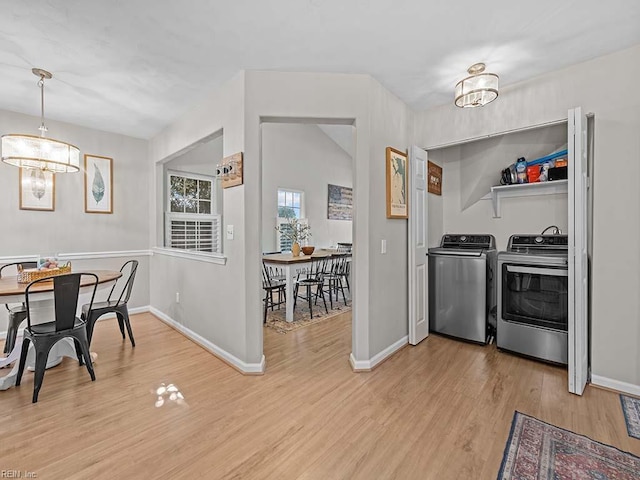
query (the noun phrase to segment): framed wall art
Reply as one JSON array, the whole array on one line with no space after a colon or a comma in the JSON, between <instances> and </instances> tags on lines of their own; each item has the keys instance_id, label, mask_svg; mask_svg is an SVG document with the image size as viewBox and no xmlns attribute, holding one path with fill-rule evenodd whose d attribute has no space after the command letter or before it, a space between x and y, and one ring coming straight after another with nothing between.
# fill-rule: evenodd
<instances>
[{"instance_id":1,"label":"framed wall art","mask_svg":"<svg viewBox=\"0 0 640 480\"><path fill-rule=\"evenodd\" d=\"M96 213L111 214L113 210L113 162L112 158L94 155L84 154L84 179L85 213Z\"/></svg>"},{"instance_id":2,"label":"framed wall art","mask_svg":"<svg viewBox=\"0 0 640 480\"><path fill-rule=\"evenodd\" d=\"M391 147L386 147L386 214L387 218L393 218L408 219L408 162L406 153L404 153Z\"/></svg>"},{"instance_id":3,"label":"framed wall art","mask_svg":"<svg viewBox=\"0 0 640 480\"><path fill-rule=\"evenodd\" d=\"M30 210L51 211L55 211L55 176L53 172L46 170L20 168L19 175L19 208L22 210Z\"/></svg>"},{"instance_id":4,"label":"framed wall art","mask_svg":"<svg viewBox=\"0 0 640 480\"><path fill-rule=\"evenodd\" d=\"M442 167L441 167L430 161L428 161L428 192L438 195L442 195Z\"/></svg>"},{"instance_id":5,"label":"framed wall art","mask_svg":"<svg viewBox=\"0 0 640 480\"><path fill-rule=\"evenodd\" d=\"M347 220L351 221L353 217L353 188L328 184L328 201L327 218L334 220Z\"/></svg>"}]
</instances>

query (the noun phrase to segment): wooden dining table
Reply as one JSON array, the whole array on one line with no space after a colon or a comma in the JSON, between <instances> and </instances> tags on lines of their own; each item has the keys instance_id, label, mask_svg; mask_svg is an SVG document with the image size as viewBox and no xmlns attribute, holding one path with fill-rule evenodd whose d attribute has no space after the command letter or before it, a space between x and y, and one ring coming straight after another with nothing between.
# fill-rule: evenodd
<instances>
[{"instance_id":1,"label":"wooden dining table","mask_svg":"<svg viewBox=\"0 0 640 480\"><path fill-rule=\"evenodd\" d=\"M342 257L346 256L351 257L350 253L346 254L342 252L338 252L329 250L320 250L310 255L301 255L296 257L290 253L283 253L267 254L263 255L263 264L280 267L283 269L285 277L285 289L287 301L286 304L286 321L290 323L294 321L294 301L293 303L295 281L298 272L311 266L312 261L315 259L329 258L334 256L338 256Z\"/></svg>"},{"instance_id":2,"label":"wooden dining table","mask_svg":"<svg viewBox=\"0 0 640 480\"><path fill-rule=\"evenodd\" d=\"M18 283L17 276L3 276L0 280L0 304L6 304L21 303L25 301L25 290L29 283ZM20 335L16 341L13 349L6 358L0 359L0 366L5 366L14 363L13 369L6 375L0 378L0 390L5 390L15 385L18 367L18 361L22 344L22 339ZM75 347L72 341L65 339L56 344L51 350L46 368L50 368L59 364L65 356L76 359ZM42 282L32 288L30 292L30 300L45 306L50 305L54 297L53 290L53 281L49 282ZM98 290L109 288L123 275L120 271L102 270L84 270L76 273L92 273L98 276ZM94 281L92 277L85 276L81 278L80 293L90 292ZM27 366L32 366L35 358L31 347L27 359ZM33 323L42 323L42 321L52 321L52 318L38 319Z\"/></svg>"}]
</instances>

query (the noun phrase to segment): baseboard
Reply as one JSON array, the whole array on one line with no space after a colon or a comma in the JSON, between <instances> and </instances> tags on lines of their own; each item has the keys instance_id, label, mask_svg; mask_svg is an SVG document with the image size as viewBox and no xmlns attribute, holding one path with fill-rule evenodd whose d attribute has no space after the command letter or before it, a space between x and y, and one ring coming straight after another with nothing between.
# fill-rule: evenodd
<instances>
[{"instance_id":1,"label":"baseboard","mask_svg":"<svg viewBox=\"0 0 640 480\"><path fill-rule=\"evenodd\" d=\"M400 339L374 356L369 360L360 361L356 360L352 353L350 354L349 361L354 372L366 372L371 371L380 364L389 358L399 350L408 344L408 336L405 336Z\"/></svg>"},{"instance_id":2,"label":"baseboard","mask_svg":"<svg viewBox=\"0 0 640 480\"><path fill-rule=\"evenodd\" d=\"M150 311L150 306L148 305L146 306L130 308L129 307L128 311L130 315L138 314L142 313L146 313ZM110 313L102 316L97 320L99 321L116 318L115 313ZM7 331L0 331L0 340L6 339ZM24 328L20 328L18 331L19 335L23 333Z\"/></svg>"},{"instance_id":3,"label":"baseboard","mask_svg":"<svg viewBox=\"0 0 640 480\"><path fill-rule=\"evenodd\" d=\"M620 381L597 375L591 374L591 382L593 385L602 387L614 390L619 392L631 394L631 395L640 396L640 385L637 385Z\"/></svg>"},{"instance_id":4,"label":"baseboard","mask_svg":"<svg viewBox=\"0 0 640 480\"><path fill-rule=\"evenodd\" d=\"M150 307L149 311L159 319L208 351L241 373L247 375L259 375L264 374L265 368L265 358L263 354L260 363L247 363L184 326L179 323L164 313L154 307Z\"/></svg>"}]
</instances>

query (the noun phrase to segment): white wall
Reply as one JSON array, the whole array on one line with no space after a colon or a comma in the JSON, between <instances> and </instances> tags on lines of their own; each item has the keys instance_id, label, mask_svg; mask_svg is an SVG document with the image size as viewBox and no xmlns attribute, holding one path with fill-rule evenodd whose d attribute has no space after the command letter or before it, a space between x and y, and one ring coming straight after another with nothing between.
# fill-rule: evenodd
<instances>
[{"instance_id":1,"label":"white wall","mask_svg":"<svg viewBox=\"0 0 640 480\"><path fill-rule=\"evenodd\" d=\"M595 112L595 153L593 179L594 199L594 234L592 264L592 374L640 387L640 295L640 251L633 242L640 237L640 190L638 186L640 178L640 97L629 94L635 90L640 70L640 46L622 51L504 88L495 102L478 109L458 109L451 104L429 110L416 116L416 138L420 145L433 146L566 118L569 107L581 106L584 112ZM517 203L511 203L508 208L517 208Z\"/></svg>"},{"instance_id":2,"label":"white wall","mask_svg":"<svg viewBox=\"0 0 640 480\"><path fill-rule=\"evenodd\" d=\"M146 161L147 151L147 141L54 121L47 121L50 137L70 142L80 148L82 166L85 153L113 158L113 214L88 214L84 212L84 172L61 174L56 175L56 191L55 212L20 210L18 185L19 169L0 162L0 191L2 198L0 205L0 264L42 254L89 254L90 260L72 260L73 271L84 268L105 269L118 269L128 259L137 258L140 262L131 304L132 308L149 305L148 280L148 257L144 254L131 256L127 253L117 258L107 257L101 252L148 251L148 226L149 208L148 181L150 170ZM11 133L37 134L40 118L0 110L0 135ZM6 330L5 308L0 308L0 331Z\"/></svg>"},{"instance_id":3,"label":"white wall","mask_svg":"<svg viewBox=\"0 0 640 480\"><path fill-rule=\"evenodd\" d=\"M245 267L246 263L245 247L246 237L244 224L245 200L247 185L246 180L244 185L223 189L223 232L227 225L234 225L235 240L224 240L223 250L226 258L226 265L202 262L196 259L179 258L168 256L160 249L156 249L151 262L150 294L152 307L159 313L168 317L226 352L240 362L244 362L255 368L261 363L262 351L247 352L246 331L247 308ZM189 110L177 121L151 140L149 147L150 165L155 171L152 208L155 214L151 216L151 230L155 233L152 240L154 246L162 246L163 222L163 163L184 153L203 140L217 135L223 129L223 153L225 157L244 150L244 73L240 72L224 85L202 98L200 103ZM180 303L176 302L175 292L180 293Z\"/></svg>"},{"instance_id":4,"label":"white wall","mask_svg":"<svg viewBox=\"0 0 640 480\"><path fill-rule=\"evenodd\" d=\"M491 199L480 200L490 191L491 186L499 185L500 172L519 157L534 160L565 147L567 140L567 125L563 124L486 139L452 147L429 151L429 159L443 167L442 202L443 209L441 222L445 233L483 233L495 235L498 250L505 250L509 235L517 233L539 233L549 225L556 225L566 232L568 221L567 194L522 197L503 199L501 218L494 218ZM429 200L433 200L434 196L430 195Z\"/></svg>"},{"instance_id":5,"label":"white wall","mask_svg":"<svg viewBox=\"0 0 640 480\"><path fill-rule=\"evenodd\" d=\"M338 242L352 242L352 222L344 220L328 220L327 214L328 184L352 187L352 158L316 125L303 124L265 123L262 128L262 251L275 251L277 244L276 232L277 200L277 188L304 191L305 212L312 234L309 244L319 247L327 247ZM341 127L350 130L350 126Z\"/></svg>"},{"instance_id":6,"label":"white wall","mask_svg":"<svg viewBox=\"0 0 640 480\"><path fill-rule=\"evenodd\" d=\"M164 164L166 168L171 170L210 176L216 176L216 166L223 160L223 136L221 134L211 140L198 146Z\"/></svg>"},{"instance_id":7,"label":"white wall","mask_svg":"<svg viewBox=\"0 0 640 480\"><path fill-rule=\"evenodd\" d=\"M370 83L369 103L371 124L370 136L369 205L369 272L370 278L369 289L370 293L369 312L369 349L371 357L408 335L408 320L407 219L386 219L386 170L385 163L386 147L391 146L402 151L406 151L408 144L409 125L412 120L411 112L403 102L389 92L376 81L371 78ZM381 254L381 240L387 240L387 254Z\"/></svg>"},{"instance_id":8,"label":"white wall","mask_svg":"<svg viewBox=\"0 0 640 480\"><path fill-rule=\"evenodd\" d=\"M384 200L385 178L385 146L406 147L408 112L404 104L384 90L378 83L367 76L353 75L265 72L246 72L246 110L245 151L247 162L248 193L245 199L247 246L247 270L248 292L253 292L253 300L248 310L248 338L257 345L262 346L262 332L260 312L260 260L261 212L259 205L261 194L259 187L261 162L253 162L259 159L261 118L268 120L273 118L304 119L312 123L323 123L321 119L353 119L356 129L356 143L353 173L354 200L353 313L354 320L352 354L355 361L367 361L407 335L406 288L406 220L386 220ZM388 238L388 254L380 254L380 241ZM260 336L252 338L254 331Z\"/></svg>"}]
</instances>

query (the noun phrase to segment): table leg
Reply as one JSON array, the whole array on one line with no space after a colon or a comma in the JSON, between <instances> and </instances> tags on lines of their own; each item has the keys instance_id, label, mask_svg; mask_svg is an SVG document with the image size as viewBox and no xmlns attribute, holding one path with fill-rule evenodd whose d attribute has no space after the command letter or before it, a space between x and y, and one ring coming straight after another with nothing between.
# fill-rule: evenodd
<instances>
[{"instance_id":1,"label":"table leg","mask_svg":"<svg viewBox=\"0 0 640 480\"><path fill-rule=\"evenodd\" d=\"M292 266L287 264L284 268L285 275L286 279L286 284L285 288L286 292L286 322L293 322L294 318L294 274L293 276L294 269Z\"/></svg>"}]
</instances>

